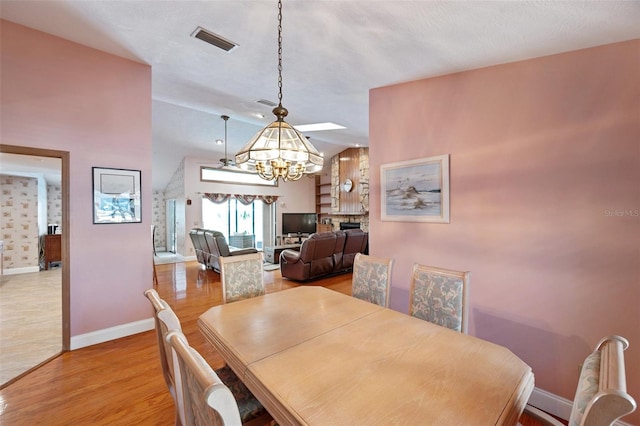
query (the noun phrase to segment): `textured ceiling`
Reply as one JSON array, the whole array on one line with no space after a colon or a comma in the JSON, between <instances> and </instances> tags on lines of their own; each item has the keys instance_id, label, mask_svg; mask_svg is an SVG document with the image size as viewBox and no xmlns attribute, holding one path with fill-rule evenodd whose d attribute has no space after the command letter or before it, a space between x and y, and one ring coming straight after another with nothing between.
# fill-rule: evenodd
<instances>
[{"instance_id":1,"label":"textured ceiling","mask_svg":"<svg viewBox=\"0 0 640 426\"><path fill-rule=\"evenodd\" d=\"M356 144L368 145L368 93L371 88L621 41L640 37L640 1L472 1L284 0L283 9L283 68L284 88L283 105L291 111L287 121L294 125L330 121L348 127L342 130L307 133L319 150L330 156ZM162 190L184 155L196 156L216 162L224 149L213 142L224 137L224 124L219 115L230 115L228 143L230 157L256 132L274 119L269 107L256 103L258 98L277 102L277 2L273 0L233 1L11 1L1 0L0 7L1 18L152 66L153 114L153 187ZM199 25L240 45L231 52L225 52L190 36Z\"/></svg>"}]
</instances>

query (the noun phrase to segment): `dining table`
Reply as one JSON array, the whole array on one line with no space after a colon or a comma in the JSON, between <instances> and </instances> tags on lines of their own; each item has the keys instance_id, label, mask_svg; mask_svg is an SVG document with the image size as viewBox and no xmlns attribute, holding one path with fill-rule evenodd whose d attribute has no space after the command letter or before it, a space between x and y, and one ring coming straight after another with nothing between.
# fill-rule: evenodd
<instances>
[{"instance_id":1,"label":"dining table","mask_svg":"<svg viewBox=\"0 0 640 426\"><path fill-rule=\"evenodd\" d=\"M280 425L516 425L534 386L534 377L530 367L505 347L319 286L302 286L210 308L198 318L198 326L202 333Z\"/></svg>"}]
</instances>

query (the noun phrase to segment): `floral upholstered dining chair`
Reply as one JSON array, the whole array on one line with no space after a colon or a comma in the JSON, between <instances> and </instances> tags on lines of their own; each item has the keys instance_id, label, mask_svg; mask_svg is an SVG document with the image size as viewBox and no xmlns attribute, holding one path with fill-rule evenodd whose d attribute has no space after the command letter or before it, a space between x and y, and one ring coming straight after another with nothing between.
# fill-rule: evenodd
<instances>
[{"instance_id":1,"label":"floral upholstered dining chair","mask_svg":"<svg viewBox=\"0 0 640 426\"><path fill-rule=\"evenodd\" d=\"M357 253L354 262L352 280L352 296L384 307L389 307L390 280L393 259L378 258L360 253Z\"/></svg>"},{"instance_id":2,"label":"floral upholstered dining chair","mask_svg":"<svg viewBox=\"0 0 640 426\"><path fill-rule=\"evenodd\" d=\"M409 314L416 317L463 333L467 333L468 288L470 276L470 272L461 272L415 264L412 272L410 292Z\"/></svg>"},{"instance_id":3,"label":"floral upholstered dining chair","mask_svg":"<svg viewBox=\"0 0 640 426\"><path fill-rule=\"evenodd\" d=\"M220 272L223 294L223 303L228 303L253 297L260 296L265 294L263 265L263 256L262 252L220 258Z\"/></svg>"},{"instance_id":4,"label":"floral upholstered dining chair","mask_svg":"<svg viewBox=\"0 0 640 426\"><path fill-rule=\"evenodd\" d=\"M191 347L183 333L177 330L168 332L166 338L172 350L175 367L180 372L182 392L184 400L184 422L181 426L202 425L225 425L236 426L245 425L249 426L270 425L273 419L263 407L241 382L237 380L245 390L243 399L239 400L233 392L219 375L218 371L214 371L198 351Z\"/></svg>"}]
</instances>

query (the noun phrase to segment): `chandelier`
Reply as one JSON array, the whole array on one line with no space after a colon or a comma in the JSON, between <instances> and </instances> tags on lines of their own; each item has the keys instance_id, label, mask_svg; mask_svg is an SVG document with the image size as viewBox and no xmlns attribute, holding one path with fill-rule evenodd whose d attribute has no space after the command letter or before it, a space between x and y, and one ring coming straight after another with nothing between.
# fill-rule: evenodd
<instances>
[{"instance_id":1,"label":"chandelier","mask_svg":"<svg viewBox=\"0 0 640 426\"><path fill-rule=\"evenodd\" d=\"M282 1L278 0L278 85L279 91L278 96L279 104L272 111L277 119L256 134L242 150L235 155L237 167L250 172L256 173L264 180L276 180L281 177L284 181L292 181L299 180L303 175L317 172L323 169L323 158L313 145L297 130L283 120L288 114L288 110L282 106Z\"/></svg>"}]
</instances>

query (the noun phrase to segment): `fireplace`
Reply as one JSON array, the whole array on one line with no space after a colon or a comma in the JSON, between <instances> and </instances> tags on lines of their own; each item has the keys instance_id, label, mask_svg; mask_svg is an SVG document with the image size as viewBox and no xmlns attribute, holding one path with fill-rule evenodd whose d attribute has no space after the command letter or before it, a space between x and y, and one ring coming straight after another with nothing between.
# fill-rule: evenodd
<instances>
[{"instance_id":1,"label":"fireplace","mask_svg":"<svg viewBox=\"0 0 640 426\"><path fill-rule=\"evenodd\" d=\"M340 222L339 227L340 225L340 230L353 229L360 229L360 223L358 222Z\"/></svg>"}]
</instances>

